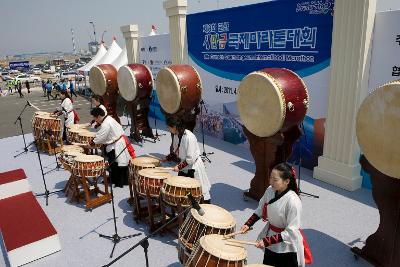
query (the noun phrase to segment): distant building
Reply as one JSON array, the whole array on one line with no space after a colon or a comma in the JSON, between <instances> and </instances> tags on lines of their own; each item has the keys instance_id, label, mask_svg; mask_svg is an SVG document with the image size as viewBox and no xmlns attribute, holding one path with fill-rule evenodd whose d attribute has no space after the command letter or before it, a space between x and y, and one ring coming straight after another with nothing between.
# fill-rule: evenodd
<instances>
[{"instance_id":1,"label":"distant building","mask_svg":"<svg viewBox=\"0 0 400 267\"><path fill-rule=\"evenodd\" d=\"M91 41L93 42L89 42L88 45L89 50L92 55L95 55L96 54L98 50L100 45L97 41L95 42Z\"/></svg>"}]
</instances>

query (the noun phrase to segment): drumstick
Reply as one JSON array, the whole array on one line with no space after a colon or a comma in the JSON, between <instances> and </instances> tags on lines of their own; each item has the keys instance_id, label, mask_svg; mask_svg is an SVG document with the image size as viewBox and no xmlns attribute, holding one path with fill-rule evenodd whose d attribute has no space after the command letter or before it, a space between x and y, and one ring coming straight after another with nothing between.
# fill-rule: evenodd
<instances>
[{"instance_id":1,"label":"drumstick","mask_svg":"<svg viewBox=\"0 0 400 267\"><path fill-rule=\"evenodd\" d=\"M252 245L256 246L257 244L257 242L246 241L231 239L224 241L226 242L237 243L239 244Z\"/></svg>"},{"instance_id":2,"label":"drumstick","mask_svg":"<svg viewBox=\"0 0 400 267\"><path fill-rule=\"evenodd\" d=\"M168 170L172 170L175 168L171 167L155 167L155 169Z\"/></svg>"},{"instance_id":3,"label":"drumstick","mask_svg":"<svg viewBox=\"0 0 400 267\"><path fill-rule=\"evenodd\" d=\"M224 238L227 239L228 239L239 234L246 234L247 232L246 233L242 233L242 231L238 231L230 234L224 235ZM247 230L249 231L253 230L253 227L251 227Z\"/></svg>"},{"instance_id":4,"label":"drumstick","mask_svg":"<svg viewBox=\"0 0 400 267\"><path fill-rule=\"evenodd\" d=\"M242 233L241 231L237 231L239 232L235 232L230 234L224 235L224 238L227 239L228 239L239 234L243 234Z\"/></svg>"}]
</instances>

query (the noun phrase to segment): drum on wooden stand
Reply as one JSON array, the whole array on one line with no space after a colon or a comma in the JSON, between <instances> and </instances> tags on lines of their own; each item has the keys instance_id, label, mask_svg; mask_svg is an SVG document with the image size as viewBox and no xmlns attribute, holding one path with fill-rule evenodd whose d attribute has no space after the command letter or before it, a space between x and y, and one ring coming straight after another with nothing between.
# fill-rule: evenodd
<instances>
[{"instance_id":1,"label":"drum on wooden stand","mask_svg":"<svg viewBox=\"0 0 400 267\"><path fill-rule=\"evenodd\" d=\"M73 170L73 174L79 177L92 177L96 178L104 174L105 172L105 162L103 157L95 155L83 155L81 156L75 157L72 169Z\"/></svg>"},{"instance_id":2,"label":"drum on wooden stand","mask_svg":"<svg viewBox=\"0 0 400 267\"><path fill-rule=\"evenodd\" d=\"M309 97L307 89L301 78L296 74L288 69L278 68L267 68L249 74L242 80L239 87L238 100L237 104L240 117L245 127L253 134L260 137L268 137L273 135L280 131L283 132L295 125L299 124L303 121L309 105Z\"/></svg>"},{"instance_id":3,"label":"drum on wooden stand","mask_svg":"<svg viewBox=\"0 0 400 267\"><path fill-rule=\"evenodd\" d=\"M210 204L199 204L205 213L201 217L195 209L191 209L183 224L179 230L179 259L182 264L185 264L188 260L194 246L201 237L206 235L213 234L226 235L235 232L236 221L230 212L218 206Z\"/></svg>"},{"instance_id":4,"label":"drum on wooden stand","mask_svg":"<svg viewBox=\"0 0 400 267\"><path fill-rule=\"evenodd\" d=\"M157 198L159 198L161 189L165 180L170 177L171 177L171 174L160 169L143 169L138 171L138 176L136 180L135 179L136 185L136 189L138 193L139 194L143 196L147 196L147 192L149 193L150 197Z\"/></svg>"},{"instance_id":5,"label":"drum on wooden stand","mask_svg":"<svg viewBox=\"0 0 400 267\"><path fill-rule=\"evenodd\" d=\"M190 111L199 104L202 92L202 85L200 77L197 71L191 65L170 65L170 66L160 70L157 75L156 81L157 95L161 106L164 111L169 114L177 113L180 110Z\"/></svg>"},{"instance_id":6,"label":"drum on wooden stand","mask_svg":"<svg viewBox=\"0 0 400 267\"><path fill-rule=\"evenodd\" d=\"M118 77L117 77L120 95L126 100L131 111L132 125L131 130L131 134L135 139L136 141L140 141L140 132L141 130L144 136L153 137L152 131L148 121L148 116L153 85L153 78L151 72L146 65L140 64L130 64L122 67L118 71Z\"/></svg>"},{"instance_id":7,"label":"drum on wooden stand","mask_svg":"<svg viewBox=\"0 0 400 267\"><path fill-rule=\"evenodd\" d=\"M191 193L194 198L199 202L201 200L202 196L201 183L197 180L192 178L181 176L173 176L164 181L164 183L162 191L162 195L163 201L172 206L177 206L179 205L183 207L190 207L191 203L187 196L188 193Z\"/></svg>"},{"instance_id":8,"label":"drum on wooden stand","mask_svg":"<svg viewBox=\"0 0 400 267\"><path fill-rule=\"evenodd\" d=\"M195 246L189 260L185 266L192 267L241 267L245 266L246 262L247 254L247 250L243 247L239 245L235 244L230 244L224 239L223 235L212 234L201 237L199 241Z\"/></svg>"},{"instance_id":9,"label":"drum on wooden stand","mask_svg":"<svg viewBox=\"0 0 400 267\"><path fill-rule=\"evenodd\" d=\"M41 134L42 137L39 139L44 140L59 141L59 140L61 136L61 120L53 116L39 115L41 116L37 116L39 127Z\"/></svg>"},{"instance_id":10,"label":"drum on wooden stand","mask_svg":"<svg viewBox=\"0 0 400 267\"><path fill-rule=\"evenodd\" d=\"M102 97L103 101L109 115L111 116L119 122L119 119L116 112L118 93L117 70L113 65L109 64L101 64L91 68L89 75L89 80L92 91L98 96Z\"/></svg>"},{"instance_id":11,"label":"drum on wooden stand","mask_svg":"<svg viewBox=\"0 0 400 267\"><path fill-rule=\"evenodd\" d=\"M130 160L129 167L129 176L132 181L136 180L136 179L138 175L138 171L143 169L152 168L160 166L160 160L151 157L141 156L142 157L137 157Z\"/></svg>"},{"instance_id":12,"label":"drum on wooden stand","mask_svg":"<svg viewBox=\"0 0 400 267\"><path fill-rule=\"evenodd\" d=\"M88 130L83 128L70 128L69 130L68 128L66 135L67 133L67 140L71 143L80 143L80 134L84 132L88 132Z\"/></svg>"}]
</instances>

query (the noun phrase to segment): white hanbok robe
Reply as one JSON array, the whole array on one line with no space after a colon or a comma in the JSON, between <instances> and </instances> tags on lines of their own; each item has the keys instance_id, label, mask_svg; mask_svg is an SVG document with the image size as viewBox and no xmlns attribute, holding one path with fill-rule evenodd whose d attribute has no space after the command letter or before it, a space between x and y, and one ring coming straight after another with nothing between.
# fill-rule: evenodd
<instances>
[{"instance_id":1,"label":"white hanbok robe","mask_svg":"<svg viewBox=\"0 0 400 267\"><path fill-rule=\"evenodd\" d=\"M303 238L300 232L300 224L302 208L301 200L296 193L290 190L288 192L276 201L267 205L267 221L265 226L258 236L258 241L267 236L272 236L278 234L269 228L269 223L276 227L284 229L285 230L280 233L284 241L268 246L268 249L276 253L297 252L297 257L298 265L303 267L305 265L304 254ZM275 191L270 185L266 190L262 198L260 199L258 207L255 212L261 219L264 204L269 202L271 199L275 198Z\"/></svg>"},{"instance_id":2,"label":"white hanbok robe","mask_svg":"<svg viewBox=\"0 0 400 267\"><path fill-rule=\"evenodd\" d=\"M128 149L125 149L126 144L124 138L120 138L124 133L122 126L114 119L110 116L106 116L100 126L93 141L96 144L103 144L107 145L106 150L107 153L115 149L115 157L119 157L116 160L119 166L128 166L131 157L129 153ZM119 154L123 151L121 155Z\"/></svg>"},{"instance_id":3,"label":"white hanbok robe","mask_svg":"<svg viewBox=\"0 0 400 267\"><path fill-rule=\"evenodd\" d=\"M201 158L201 154L199 146L197 140L196 136L189 130L185 130L181 140L180 146L178 152L178 147L179 139L176 135L174 138L173 145L174 150L178 157L183 161L186 161L189 165L181 170L186 172L190 169L195 169L194 178L198 180L201 184L204 200L208 200L211 198L210 193L211 185L208 178L205 168L205 166Z\"/></svg>"},{"instance_id":4,"label":"white hanbok robe","mask_svg":"<svg viewBox=\"0 0 400 267\"><path fill-rule=\"evenodd\" d=\"M62 102L60 107L59 110L60 111L61 111L64 116L64 125L67 126L74 124L74 117L73 106L72 102L69 98L65 98Z\"/></svg>"}]
</instances>

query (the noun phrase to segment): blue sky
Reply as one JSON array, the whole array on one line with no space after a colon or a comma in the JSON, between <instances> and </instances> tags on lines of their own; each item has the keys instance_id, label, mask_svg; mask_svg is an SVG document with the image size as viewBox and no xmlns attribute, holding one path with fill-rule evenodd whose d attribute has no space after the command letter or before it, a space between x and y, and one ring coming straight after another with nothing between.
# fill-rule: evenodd
<instances>
[{"instance_id":1,"label":"blue sky","mask_svg":"<svg viewBox=\"0 0 400 267\"><path fill-rule=\"evenodd\" d=\"M105 42L109 44L115 35L119 44L123 47L124 43L120 30L120 26L130 24L139 24L140 35L148 35L152 24L156 25L159 33L168 33L168 20L162 6L163 0L39 0L0 0L0 56L25 53L52 51L72 51L72 45L70 29L74 28L77 49L83 48L87 50L87 44L93 36L93 30L89 22L93 21L96 26L97 41L101 38L103 31L107 31L104 36ZM267 2L264 0L188 0L188 13L195 13L204 11L262 2ZM378 10L384 10L390 8L400 8L400 0L378 0Z\"/></svg>"}]
</instances>

